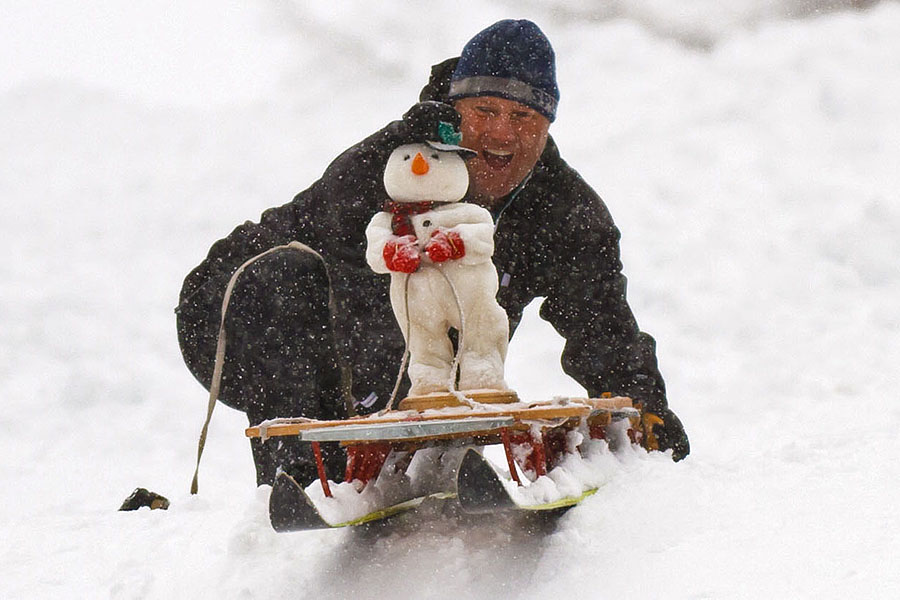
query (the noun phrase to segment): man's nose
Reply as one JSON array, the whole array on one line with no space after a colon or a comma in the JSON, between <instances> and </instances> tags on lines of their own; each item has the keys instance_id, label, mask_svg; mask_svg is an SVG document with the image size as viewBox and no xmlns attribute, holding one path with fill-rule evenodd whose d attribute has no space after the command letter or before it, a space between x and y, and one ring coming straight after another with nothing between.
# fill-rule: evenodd
<instances>
[{"instance_id":1,"label":"man's nose","mask_svg":"<svg viewBox=\"0 0 900 600\"><path fill-rule=\"evenodd\" d=\"M516 128L509 115L500 114L490 118L487 128L487 132L489 139L496 142L503 143L507 143L515 140L516 134Z\"/></svg>"}]
</instances>

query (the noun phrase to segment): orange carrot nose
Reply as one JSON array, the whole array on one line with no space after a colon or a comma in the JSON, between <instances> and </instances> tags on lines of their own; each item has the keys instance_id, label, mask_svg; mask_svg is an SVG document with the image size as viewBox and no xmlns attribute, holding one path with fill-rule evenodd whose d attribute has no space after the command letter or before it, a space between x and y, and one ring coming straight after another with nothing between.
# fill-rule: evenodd
<instances>
[{"instance_id":1,"label":"orange carrot nose","mask_svg":"<svg viewBox=\"0 0 900 600\"><path fill-rule=\"evenodd\" d=\"M412 162L411 168L412 172L416 175L422 175L426 174L429 170L429 165L425 158L423 157L421 153L417 153Z\"/></svg>"}]
</instances>

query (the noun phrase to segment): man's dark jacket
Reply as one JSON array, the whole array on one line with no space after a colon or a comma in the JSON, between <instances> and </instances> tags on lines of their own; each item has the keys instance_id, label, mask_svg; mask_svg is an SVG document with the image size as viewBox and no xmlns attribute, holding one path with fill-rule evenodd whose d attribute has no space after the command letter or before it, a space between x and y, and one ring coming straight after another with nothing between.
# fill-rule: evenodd
<instances>
[{"instance_id":1,"label":"man's dark jacket","mask_svg":"<svg viewBox=\"0 0 900 600\"><path fill-rule=\"evenodd\" d=\"M687 441L677 417L668 410L664 383L657 367L654 339L640 331L626 300L626 283L619 257L619 233L603 201L561 157L551 137L525 186L517 191L496 219L494 262L502 282L497 299L509 315L511 335L519 323L524 307L537 297L545 297L539 313L566 339L561 366L594 397L606 393L630 396L666 420L672 440L660 439L662 447L676 447L676 459L688 453ZM402 121L396 121L344 152L333 161L321 178L287 204L264 212L259 223L247 222L213 245L206 259L185 279L179 306L179 337L185 360L196 377L208 387L211 377L222 297L231 274L245 260L273 246L297 239L318 251L326 260L337 310L334 323L338 356L352 371L352 396L358 401L377 394L372 410L383 407L391 392L405 346L389 302L389 277L374 274L365 261L365 228L387 197L381 178L387 157L402 140ZM435 66L420 99L445 101L455 58ZM228 404L227 385L221 397Z\"/></svg>"}]
</instances>

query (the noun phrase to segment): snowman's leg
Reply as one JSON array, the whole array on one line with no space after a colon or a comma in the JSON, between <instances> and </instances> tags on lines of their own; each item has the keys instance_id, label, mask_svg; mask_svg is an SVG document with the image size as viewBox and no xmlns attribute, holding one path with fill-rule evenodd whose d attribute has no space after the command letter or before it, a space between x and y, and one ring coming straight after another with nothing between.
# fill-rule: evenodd
<instances>
[{"instance_id":1,"label":"snowman's leg","mask_svg":"<svg viewBox=\"0 0 900 600\"><path fill-rule=\"evenodd\" d=\"M439 305L432 300L428 302L424 296L418 297L411 295L410 299L408 340L410 355L408 372L411 382L410 395L420 395L438 391L448 391L453 353L453 349L448 336L448 326ZM403 323L405 329L407 324Z\"/></svg>"},{"instance_id":2,"label":"snowman's leg","mask_svg":"<svg viewBox=\"0 0 900 600\"><path fill-rule=\"evenodd\" d=\"M410 395L420 395L438 391L448 391L453 354L453 350L446 329L441 330L436 328L413 328L410 333L410 363L408 371L411 382Z\"/></svg>"},{"instance_id":3,"label":"snowman's leg","mask_svg":"<svg viewBox=\"0 0 900 600\"><path fill-rule=\"evenodd\" d=\"M459 390L486 389L508 389L504 377L504 364L508 342L508 319L506 313L496 302L492 296L475 302L467 302L468 310L466 314L466 329L460 355L460 377L458 386Z\"/></svg>"}]
</instances>

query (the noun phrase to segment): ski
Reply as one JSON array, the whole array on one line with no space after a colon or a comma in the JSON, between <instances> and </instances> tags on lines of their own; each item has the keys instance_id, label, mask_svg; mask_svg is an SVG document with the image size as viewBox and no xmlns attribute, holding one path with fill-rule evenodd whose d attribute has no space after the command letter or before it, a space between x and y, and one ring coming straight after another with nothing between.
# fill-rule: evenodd
<instances>
[{"instance_id":1,"label":"ski","mask_svg":"<svg viewBox=\"0 0 900 600\"><path fill-rule=\"evenodd\" d=\"M469 513L487 513L513 510L536 511L547 511L567 508L575 505L596 492L598 488L588 488L579 495L561 497L550 501L535 503L523 502L515 499L508 488L516 484L511 479L499 474L490 462L475 450L471 449L465 453L459 468L457 482L457 497L463 511Z\"/></svg>"},{"instance_id":2,"label":"ski","mask_svg":"<svg viewBox=\"0 0 900 600\"><path fill-rule=\"evenodd\" d=\"M277 475L269 499L269 513L271 525L275 530L281 532L329 528L333 526L323 518L301 485L291 476L282 472Z\"/></svg>"},{"instance_id":3,"label":"ski","mask_svg":"<svg viewBox=\"0 0 900 600\"><path fill-rule=\"evenodd\" d=\"M415 509L428 499L444 500L454 498L455 494L448 492L436 492L416 497L371 511L357 517L339 522L329 522L321 513L303 487L292 476L282 472L276 478L269 500L269 516L273 529L279 532L301 531L319 529L334 529L361 525L378 521Z\"/></svg>"}]
</instances>

